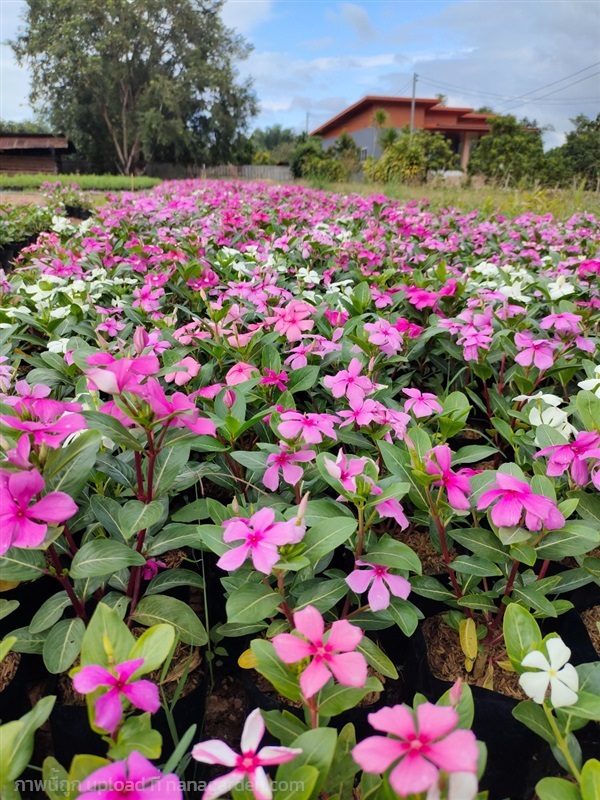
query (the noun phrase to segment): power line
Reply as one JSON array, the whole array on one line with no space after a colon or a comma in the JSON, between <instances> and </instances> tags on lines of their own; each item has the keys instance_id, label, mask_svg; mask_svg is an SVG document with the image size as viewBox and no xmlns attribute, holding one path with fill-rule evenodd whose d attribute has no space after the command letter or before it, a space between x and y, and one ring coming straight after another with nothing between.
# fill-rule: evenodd
<instances>
[{"instance_id":1,"label":"power line","mask_svg":"<svg viewBox=\"0 0 600 800\"><path fill-rule=\"evenodd\" d=\"M529 103L530 102L535 103L551 95L562 91L587 80L596 76L600 75L600 70L571 83L547 93L536 98L526 99L522 102L515 105L510 105L503 111L513 110Z\"/></svg>"},{"instance_id":2,"label":"power line","mask_svg":"<svg viewBox=\"0 0 600 800\"><path fill-rule=\"evenodd\" d=\"M512 100L516 100L524 98L550 87L559 84L588 70L600 65L600 60L563 78L544 85L512 99ZM585 80L594 75L592 75L580 80ZM573 85L581 81L578 81L569 85ZM555 91L560 91L563 89L559 89ZM541 97L549 96L547 94ZM534 99L542 99L542 97ZM568 88L567 86L562 88ZM548 94L555 93L552 92Z\"/></svg>"}]
</instances>

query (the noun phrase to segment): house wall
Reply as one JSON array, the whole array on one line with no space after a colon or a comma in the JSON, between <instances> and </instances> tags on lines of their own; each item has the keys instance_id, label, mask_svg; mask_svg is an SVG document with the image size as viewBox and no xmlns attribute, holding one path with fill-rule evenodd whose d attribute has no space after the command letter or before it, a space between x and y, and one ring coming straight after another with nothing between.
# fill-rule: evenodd
<instances>
[{"instance_id":1,"label":"house wall","mask_svg":"<svg viewBox=\"0 0 600 800\"><path fill-rule=\"evenodd\" d=\"M55 156L49 154L37 153L32 153L30 150L18 153L0 152L0 173L5 174L13 174L26 173L30 174L45 173L54 174L58 172L57 163Z\"/></svg>"}]
</instances>

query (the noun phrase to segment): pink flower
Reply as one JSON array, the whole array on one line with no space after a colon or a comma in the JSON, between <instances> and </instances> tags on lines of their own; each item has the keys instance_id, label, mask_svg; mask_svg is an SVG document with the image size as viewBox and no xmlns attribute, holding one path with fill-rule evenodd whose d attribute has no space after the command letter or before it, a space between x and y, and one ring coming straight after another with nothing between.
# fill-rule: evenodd
<instances>
[{"instance_id":1,"label":"pink flower","mask_svg":"<svg viewBox=\"0 0 600 800\"><path fill-rule=\"evenodd\" d=\"M348 312L344 311L338 311L331 309L325 309L324 315L332 327L342 327L346 323L349 318Z\"/></svg>"},{"instance_id":2,"label":"pink flower","mask_svg":"<svg viewBox=\"0 0 600 800\"><path fill-rule=\"evenodd\" d=\"M150 580L158 575L159 569L166 569L168 565L164 562L148 558L145 564L142 569L142 578L145 580Z\"/></svg>"},{"instance_id":3,"label":"pink flower","mask_svg":"<svg viewBox=\"0 0 600 800\"><path fill-rule=\"evenodd\" d=\"M590 458L600 458L598 447L600 443L600 435L594 432L579 431L574 442L562 444L552 445L539 451L534 457L538 458L550 454L547 469L547 476L556 477L562 475L570 466L570 472L573 482L580 486L585 486L589 480L589 470L586 461Z\"/></svg>"},{"instance_id":4,"label":"pink flower","mask_svg":"<svg viewBox=\"0 0 600 800\"><path fill-rule=\"evenodd\" d=\"M387 319L379 319L374 323L366 323L364 326L365 331L369 334L368 339L370 343L376 345L385 355L392 356L401 351L403 343L402 337L396 326L391 324Z\"/></svg>"},{"instance_id":5,"label":"pink flower","mask_svg":"<svg viewBox=\"0 0 600 800\"><path fill-rule=\"evenodd\" d=\"M533 365L542 370L546 370L553 366L554 361L553 352L557 345L552 341L545 339L534 339L532 332L515 333L515 344L519 351L515 357L515 361L522 366L529 366Z\"/></svg>"},{"instance_id":6,"label":"pink flower","mask_svg":"<svg viewBox=\"0 0 600 800\"><path fill-rule=\"evenodd\" d=\"M266 487L272 491L276 491L279 485L280 477L280 469L286 483L294 486L302 479L304 471L297 463L310 461L316 457L315 451L311 450L293 452L285 442L281 442L279 452L270 454L267 459L266 463L268 468L263 476L263 482Z\"/></svg>"},{"instance_id":7,"label":"pink flower","mask_svg":"<svg viewBox=\"0 0 600 800\"><path fill-rule=\"evenodd\" d=\"M347 455L340 449L335 462L328 458L325 458L323 463L330 476L341 483L342 487L348 492L356 493L357 489L355 477L363 473L367 460L366 458L355 458L349 459Z\"/></svg>"},{"instance_id":8,"label":"pink flower","mask_svg":"<svg viewBox=\"0 0 600 800\"><path fill-rule=\"evenodd\" d=\"M300 436L307 444L317 444L323 442L323 436L336 440L337 436L333 427L334 423L339 421L337 416L325 413L321 414L311 413L304 415L296 411L284 411L281 415L278 429L281 436L289 440L293 440Z\"/></svg>"},{"instance_id":9,"label":"pink flower","mask_svg":"<svg viewBox=\"0 0 600 800\"><path fill-rule=\"evenodd\" d=\"M359 427L367 426L376 421L382 405L378 402L368 398L364 398L361 400L352 400L349 402L350 410L343 410L338 412L340 417L345 418L344 422L340 424L340 428L353 424Z\"/></svg>"},{"instance_id":10,"label":"pink flower","mask_svg":"<svg viewBox=\"0 0 600 800\"><path fill-rule=\"evenodd\" d=\"M388 567L370 564L362 560L356 560L356 565L367 569L355 569L345 580L348 586L358 595L362 594L371 586L368 595L368 602L372 612L386 609L390 603L390 591L395 596L406 600L411 590L410 584L405 578L391 574Z\"/></svg>"},{"instance_id":11,"label":"pink flower","mask_svg":"<svg viewBox=\"0 0 600 800\"><path fill-rule=\"evenodd\" d=\"M128 358L114 359L109 353L99 353L87 358L87 363L92 368L85 371L88 378L89 389L102 391L111 394L119 394L137 386L142 380L144 376L153 375L159 372L160 365L156 356L152 354L145 355L134 358Z\"/></svg>"},{"instance_id":12,"label":"pink flower","mask_svg":"<svg viewBox=\"0 0 600 800\"><path fill-rule=\"evenodd\" d=\"M312 329L314 325L314 320L308 319L314 311L313 307L303 301L293 300L284 308L281 307L273 309L273 316L265 318L267 323L274 323L274 330L285 336L289 342L299 341L303 337L304 333Z\"/></svg>"},{"instance_id":13,"label":"pink flower","mask_svg":"<svg viewBox=\"0 0 600 800\"><path fill-rule=\"evenodd\" d=\"M481 495L477 506L478 510L485 509L494 501L498 500L492 509L491 516L492 522L499 527L512 527L520 524L523 511L525 511L525 525L529 530L534 531L540 530L543 524L548 530L561 529L566 522L553 500L542 495L534 494L529 485L506 473L497 472L495 486Z\"/></svg>"},{"instance_id":14,"label":"pink flower","mask_svg":"<svg viewBox=\"0 0 600 800\"><path fill-rule=\"evenodd\" d=\"M48 527L47 523L56 524L66 521L77 512L78 507L69 495L62 492L51 492L38 501L30 505L34 497L44 489L45 483L39 472L35 469L28 471L13 473L0 472L0 557L12 546L24 548L36 548L44 541Z\"/></svg>"},{"instance_id":15,"label":"pink flower","mask_svg":"<svg viewBox=\"0 0 600 800\"><path fill-rule=\"evenodd\" d=\"M390 783L395 792L402 797L419 794L437 786L440 772L476 774L479 751L473 731L457 729L459 718L455 709L449 706L437 706L427 702L419 705L415 713L405 705L386 707L368 715L370 724L377 730L391 734L391 736L373 736L364 740L353 748L352 755L357 764L368 774L381 774L394 765L389 776Z\"/></svg>"},{"instance_id":16,"label":"pink flower","mask_svg":"<svg viewBox=\"0 0 600 800\"><path fill-rule=\"evenodd\" d=\"M251 379L253 377L253 373L257 373L258 369L253 365L243 362L239 362L226 373L225 381L228 386L233 386Z\"/></svg>"},{"instance_id":17,"label":"pink flower","mask_svg":"<svg viewBox=\"0 0 600 800\"><path fill-rule=\"evenodd\" d=\"M580 330L580 323L582 320L582 316L568 312L562 312L548 315L541 320L540 325L540 329L547 330L553 328L558 334L569 335L577 335Z\"/></svg>"},{"instance_id":18,"label":"pink flower","mask_svg":"<svg viewBox=\"0 0 600 800\"><path fill-rule=\"evenodd\" d=\"M228 543L240 540L244 540L242 544L227 551L216 564L223 570L232 571L238 569L250 555L255 569L268 575L279 558L278 546L291 543L294 537L293 523L287 522L275 523L275 512L269 508L264 508L253 514L249 519L239 518L233 518L224 522L225 531L223 536L224 542Z\"/></svg>"},{"instance_id":19,"label":"pink flower","mask_svg":"<svg viewBox=\"0 0 600 800\"><path fill-rule=\"evenodd\" d=\"M295 629L303 638L293 634L284 633L275 636L272 642L278 657L286 664L296 663L305 659L311 659L310 663L303 671L300 677L300 686L304 697L308 699L323 688L332 675L342 685L353 687L363 687L367 678L367 662L361 653L353 652L363 637L363 632L357 627L344 620L338 620L334 622L328 634L324 634L324 620L318 610L311 605L293 615Z\"/></svg>"},{"instance_id":20,"label":"pink flower","mask_svg":"<svg viewBox=\"0 0 600 800\"><path fill-rule=\"evenodd\" d=\"M263 767L286 763L302 753L302 749L277 746L269 746L257 750L264 735L265 728L260 709L256 709L246 718L240 744L241 754L237 754L226 743L219 740L209 740L196 744L192 750L192 757L197 761L212 765L217 764L234 768L231 772L210 782L202 795L203 800L214 800L230 791L248 777L254 797L258 800L272 800L272 792L269 779Z\"/></svg>"},{"instance_id":21,"label":"pink flower","mask_svg":"<svg viewBox=\"0 0 600 800\"><path fill-rule=\"evenodd\" d=\"M78 800L151 800L156 797L165 800L184 800L179 777L173 773L164 775L149 761L139 753L134 751L123 761L119 761L100 768L83 780L78 787Z\"/></svg>"},{"instance_id":22,"label":"pink flower","mask_svg":"<svg viewBox=\"0 0 600 800\"><path fill-rule=\"evenodd\" d=\"M270 385L274 385L282 392L286 391L288 380L289 382L289 377L286 372L282 370L278 373L271 369L265 368L264 371L264 375L258 383L269 386Z\"/></svg>"},{"instance_id":23,"label":"pink flower","mask_svg":"<svg viewBox=\"0 0 600 800\"><path fill-rule=\"evenodd\" d=\"M390 517L396 520L401 529L404 530L409 527L409 522L405 515L404 510L400 502L395 498L389 498L375 503L375 507L379 515L383 518ZM371 489L371 494L376 496L382 493L382 489L374 484Z\"/></svg>"},{"instance_id":24,"label":"pink flower","mask_svg":"<svg viewBox=\"0 0 600 800\"><path fill-rule=\"evenodd\" d=\"M161 706L158 687L149 680L129 680L144 662L143 657L114 665L111 671L99 665L87 665L72 677L74 689L81 694L89 694L100 688L108 687L108 691L102 694L94 701L95 711L94 725L112 734L116 731L123 716L121 694L135 707L154 714Z\"/></svg>"},{"instance_id":25,"label":"pink flower","mask_svg":"<svg viewBox=\"0 0 600 800\"><path fill-rule=\"evenodd\" d=\"M470 506L468 496L470 492L469 478L460 471L456 473L451 470L452 451L448 445L441 445L433 448L426 455L425 464L426 472L431 475L440 475L440 480L434 482L434 486L439 487L443 486L446 490L449 504L456 510L467 510Z\"/></svg>"},{"instance_id":26,"label":"pink flower","mask_svg":"<svg viewBox=\"0 0 600 800\"><path fill-rule=\"evenodd\" d=\"M166 374L164 378L167 383L170 383L174 381L177 386L182 386L197 375L200 369L200 364L195 360L188 356L171 366L181 368L175 371Z\"/></svg>"},{"instance_id":27,"label":"pink flower","mask_svg":"<svg viewBox=\"0 0 600 800\"><path fill-rule=\"evenodd\" d=\"M346 396L350 402L361 403L365 396L374 390L374 384L369 378L360 374L362 370L362 364L357 358L353 358L350 362L347 370L340 370L336 376L328 376L324 377L323 382L326 387L330 389L335 398L340 398Z\"/></svg>"},{"instance_id":28,"label":"pink flower","mask_svg":"<svg viewBox=\"0 0 600 800\"><path fill-rule=\"evenodd\" d=\"M404 410L409 413L410 409L416 418L421 418L426 417L434 413L440 413L443 409L435 394L424 392L424 393L417 389L403 388L402 391L409 399L404 404Z\"/></svg>"}]
</instances>

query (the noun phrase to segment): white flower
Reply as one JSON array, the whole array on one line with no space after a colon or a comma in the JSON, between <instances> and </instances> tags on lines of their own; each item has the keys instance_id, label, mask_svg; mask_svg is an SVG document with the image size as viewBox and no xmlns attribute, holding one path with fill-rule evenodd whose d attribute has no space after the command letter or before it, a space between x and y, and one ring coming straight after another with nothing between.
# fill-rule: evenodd
<instances>
[{"instance_id":1,"label":"white flower","mask_svg":"<svg viewBox=\"0 0 600 800\"><path fill-rule=\"evenodd\" d=\"M594 368L594 373L596 377L587 379L578 383L578 385L582 390L591 391L595 393L597 397L600 397L600 365L596 365Z\"/></svg>"},{"instance_id":2,"label":"white flower","mask_svg":"<svg viewBox=\"0 0 600 800\"><path fill-rule=\"evenodd\" d=\"M557 300L563 297L571 294L575 292L575 288L566 282L566 276L560 274L555 281L548 284L548 289L551 300Z\"/></svg>"},{"instance_id":3,"label":"white flower","mask_svg":"<svg viewBox=\"0 0 600 800\"><path fill-rule=\"evenodd\" d=\"M480 264L474 267L473 271L487 277L494 277L499 274L499 270L497 266L489 262L481 262Z\"/></svg>"},{"instance_id":4,"label":"white flower","mask_svg":"<svg viewBox=\"0 0 600 800\"><path fill-rule=\"evenodd\" d=\"M533 395L520 395L513 398L513 401L522 401L539 400L547 405L556 407L562 404L563 400L559 397L553 394L546 394L540 391Z\"/></svg>"},{"instance_id":5,"label":"white flower","mask_svg":"<svg viewBox=\"0 0 600 800\"><path fill-rule=\"evenodd\" d=\"M564 411L555 407L550 407L540 411L540 408L532 408L529 414L529 422L534 427L543 424L553 428L567 438L576 433L576 429L568 422L568 414Z\"/></svg>"},{"instance_id":6,"label":"white flower","mask_svg":"<svg viewBox=\"0 0 600 800\"><path fill-rule=\"evenodd\" d=\"M552 706L556 708L573 705L578 699L579 678L575 667L568 663L571 653L560 637L548 639L545 646L550 660L539 650L535 650L527 654L521 662L522 667L533 669L537 672L526 672L520 675L519 682L525 693L537 703L542 704L549 686Z\"/></svg>"},{"instance_id":7,"label":"white flower","mask_svg":"<svg viewBox=\"0 0 600 800\"><path fill-rule=\"evenodd\" d=\"M520 280L510 285L502 285L498 287L498 291L508 299L512 299L526 304L530 302L531 298L524 294L523 295L524 287L522 287Z\"/></svg>"},{"instance_id":8,"label":"white flower","mask_svg":"<svg viewBox=\"0 0 600 800\"><path fill-rule=\"evenodd\" d=\"M474 800L478 792L478 780L476 774L465 772L456 772L449 774L447 781L447 791L446 800ZM441 800L442 797L439 782L428 790L425 800Z\"/></svg>"}]
</instances>

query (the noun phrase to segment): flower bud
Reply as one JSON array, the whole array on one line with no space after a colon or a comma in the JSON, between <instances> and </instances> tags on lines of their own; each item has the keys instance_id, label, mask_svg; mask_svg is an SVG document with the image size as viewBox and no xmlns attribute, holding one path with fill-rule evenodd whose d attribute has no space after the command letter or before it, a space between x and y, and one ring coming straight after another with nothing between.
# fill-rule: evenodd
<instances>
[{"instance_id":1,"label":"flower bud","mask_svg":"<svg viewBox=\"0 0 600 800\"><path fill-rule=\"evenodd\" d=\"M136 352L138 355L142 354L144 348L148 345L149 339L147 332L143 326L137 326L133 336L133 341Z\"/></svg>"},{"instance_id":2,"label":"flower bud","mask_svg":"<svg viewBox=\"0 0 600 800\"><path fill-rule=\"evenodd\" d=\"M227 389L224 394L223 399L223 403L227 409L231 409L236 401L236 395L234 391L230 389Z\"/></svg>"},{"instance_id":3,"label":"flower bud","mask_svg":"<svg viewBox=\"0 0 600 800\"><path fill-rule=\"evenodd\" d=\"M458 705L462 694L462 679L458 678L451 688L449 692L449 696L450 704L454 706Z\"/></svg>"}]
</instances>

